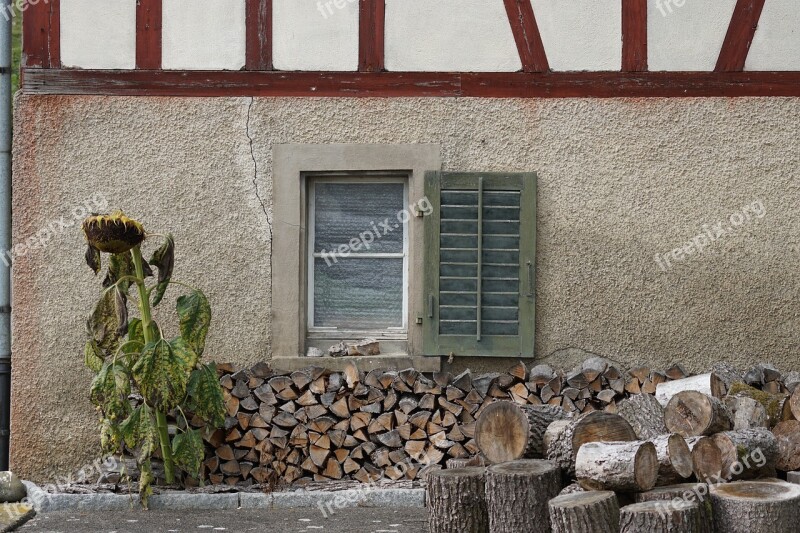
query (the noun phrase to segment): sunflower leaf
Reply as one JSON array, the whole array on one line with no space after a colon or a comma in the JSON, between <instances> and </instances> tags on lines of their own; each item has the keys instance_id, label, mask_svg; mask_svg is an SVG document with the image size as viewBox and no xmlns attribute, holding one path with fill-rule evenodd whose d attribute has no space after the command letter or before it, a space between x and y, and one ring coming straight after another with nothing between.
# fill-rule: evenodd
<instances>
[{"instance_id":1,"label":"sunflower leaf","mask_svg":"<svg viewBox=\"0 0 800 533\"><path fill-rule=\"evenodd\" d=\"M199 430L190 430L176 435L173 439L172 446L173 458L177 466L194 478L200 478L200 470L205 453L205 447Z\"/></svg>"},{"instance_id":2,"label":"sunflower leaf","mask_svg":"<svg viewBox=\"0 0 800 533\"><path fill-rule=\"evenodd\" d=\"M127 419L120 424L120 434L126 446L131 450L138 449L138 454L137 461L140 465L149 462L150 457L154 454L159 444L159 440L157 426L152 411L146 404L142 404L133 411Z\"/></svg>"},{"instance_id":3,"label":"sunflower leaf","mask_svg":"<svg viewBox=\"0 0 800 533\"><path fill-rule=\"evenodd\" d=\"M94 340L101 349L108 354L114 354L119 345L120 336L119 332L120 326L119 317L117 312L115 291L104 291L93 312L89 316L87 322L87 329L90 339Z\"/></svg>"},{"instance_id":4,"label":"sunflower leaf","mask_svg":"<svg viewBox=\"0 0 800 533\"><path fill-rule=\"evenodd\" d=\"M169 343L163 340L159 340L147 344L132 369L132 376L137 385L139 390L148 403L158 409L165 411L169 411L178 405L185 397L188 374L191 369L183 358L176 355Z\"/></svg>"},{"instance_id":5,"label":"sunflower leaf","mask_svg":"<svg viewBox=\"0 0 800 533\"><path fill-rule=\"evenodd\" d=\"M96 373L100 372L104 363L104 357L101 349L94 340L88 340L85 346L84 357L85 365Z\"/></svg>"},{"instance_id":6,"label":"sunflower leaf","mask_svg":"<svg viewBox=\"0 0 800 533\"><path fill-rule=\"evenodd\" d=\"M151 266L158 268L159 273L158 278L158 282L152 304L155 307L160 303L169 284L173 272L175 257L175 245L173 236L170 234L166 236L164 244L154 252L149 262Z\"/></svg>"},{"instance_id":7,"label":"sunflower leaf","mask_svg":"<svg viewBox=\"0 0 800 533\"><path fill-rule=\"evenodd\" d=\"M215 363L210 363L194 370L190 376L187 388L187 407L192 412L215 427L221 427L225 420L225 407L221 388L217 376Z\"/></svg>"},{"instance_id":8,"label":"sunflower leaf","mask_svg":"<svg viewBox=\"0 0 800 533\"><path fill-rule=\"evenodd\" d=\"M109 264L106 276L103 282L103 287L107 288L113 285L119 281L117 288L127 297L128 291L131 284L131 280L118 281L127 276L136 276L135 267L130 252L126 252L121 254L112 254L110 258Z\"/></svg>"},{"instance_id":9,"label":"sunflower leaf","mask_svg":"<svg viewBox=\"0 0 800 533\"><path fill-rule=\"evenodd\" d=\"M131 406L127 399L131 392L130 380L123 365L110 361L104 364L91 384L90 393L90 400L97 406L101 408L106 418L112 423L124 419L130 412Z\"/></svg>"},{"instance_id":10,"label":"sunflower leaf","mask_svg":"<svg viewBox=\"0 0 800 533\"><path fill-rule=\"evenodd\" d=\"M87 264L93 271L96 276L101 268L101 255L99 250L93 246L89 245L85 254L85 259Z\"/></svg>"},{"instance_id":11,"label":"sunflower leaf","mask_svg":"<svg viewBox=\"0 0 800 533\"><path fill-rule=\"evenodd\" d=\"M197 290L189 294L179 297L177 301L177 313L179 317L181 335L198 356L202 356L205 345L205 341L211 318L211 310L210 305L206 297L201 291Z\"/></svg>"},{"instance_id":12,"label":"sunflower leaf","mask_svg":"<svg viewBox=\"0 0 800 533\"><path fill-rule=\"evenodd\" d=\"M128 318L127 297L120 289L115 289L115 309L119 326L117 332L118 337L123 337L128 331Z\"/></svg>"}]
</instances>

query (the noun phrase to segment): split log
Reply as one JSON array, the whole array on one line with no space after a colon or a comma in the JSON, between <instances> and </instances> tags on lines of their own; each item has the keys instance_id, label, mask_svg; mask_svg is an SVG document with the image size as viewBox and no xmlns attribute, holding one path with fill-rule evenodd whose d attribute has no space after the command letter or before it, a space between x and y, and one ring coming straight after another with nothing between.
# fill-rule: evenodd
<instances>
[{"instance_id":1,"label":"split log","mask_svg":"<svg viewBox=\"0 0 800 533\"><path fill-rule=\"evenodd\" d=\"M683 437L676 433L669 435L664 435L650 440L654 445L656 449L659 464L657 485L669 485L680 482L690 477L693 473L692 457L691 452Z\"/></svg>"},{"instance_id":2,"label":"split log","mask_svg":"<svg viewBox=\"0 0 800 533\"><path fill-rule=\"evenodd\" d=\"M732 427L732 415L724 403L715 397L695 391L681 391L674 395L669 401L665 409L665 424L670 432L681 434L685 437L710 435L723 431L729 431Z\"/></svg>"},{"instance_id":3,"label":"split log","mask_svg":"<svg viewBox=\"0 0 800 533\"><path fill-rule=\"evenodd\" d=\"M722 466L722 477L726 480L742 480L755 479L761 477L776 477L776 466L779 455L779 447L776 437L766 428L755 428L745 430L725 432L714 435L712 439L721 452Z\"/></svg>"},{"instance_id":4,"label":"split log","mask_svg":"<svg viewBox=\"0 0 800 533\"><path fill-rule=\"evenodd\" d=\"M718 398L724 397L727 392L725 382L715 373L708 373L700 375L678 380L662 383L657 386L655 396L659 403L663 406L667 405L674 395L680 392L687 391L694 391Z\"/></svg>"},{"instance_id":5,"label":"split log","mask_svg":"<svg viewBox=\"0 0 800 533\"><path fill-rule=\"evenodd\" d=\"M739 430L763 427L770 427L770 422L765 407L760 403L752 398L740 396L726 396L726 404L733 414L733 430Z\"/></svg>"},{"instance_id":6,"label":"split log","mask_svg":"<svg viewBox=\"0 0 800 533\"><path fill-rule=\"evenodd\" d=\"M800 522L800 486L784 482L770 481L740 481L731 483L717 485L710 488L711 500L716 531L728 533L771 533L796 531Z\"/></svg>"},{"instance_id":7,"label":"split log","mask_svg":"<svg viewBox=\"0 0 800 533\"><path fill-rule=\"evenodd\" d=\"M640 440L648 440L666 434L667 430L664 420L664 408L651 394L636 394L622 401L617 404L617 414L625 419L632 427Z\"/></svg>"},{"instance_id":8,"label":"split log","mask_svg":"<svg viewBox=\"0 0 800 533\"><path fill-rule=\"evenodd\" d=\"M701 511L698 504L684 501L678 502L650 501L625 506L620 511L620 533L672 533L680 531L682 533L698 533L702 531L702 520Z\"/></svg>"},{"instance_id":9,"label":"split log","mask_svg":"<svg viewBox=\"0 0 800 533\"><path fill-rule=\"evenodd\" d=\"M475 430L475 439L483 455L492 463L500 463L523 458L540 458L544 456L543 443L544 434L547 428L553 421L568 418L566 412L562 408L546 405L536 406L520 405L513 402L502 401L493 403L486 407L478 418Z\"/></svg>"},{"instance_id":10,"label":"split log","mask_svg":"<svg viewBox=\"0 0 800 533\"><path fill-rule=\"evenodd\" d=\"M659 471L659 461L655 445L647 441L636 441L632 442L593 442L582 445L577 453L575 470L578 482L581 486L589 490L607 490L637 492L651 490L656 484Z\"/></svg>"},{"instance_id":11,"label":"split log","mask_svg":"<svg viewBox=\"0 0 800 533\"><path fill-rule=\"evenodd\" d=\"M698 480L706 482L718 482L721 478L722 469L723 467L721 451L714 441L709 437L702 437L687 440L687 444L690 448L692 453L692 458L693 470Z\"/></svg>"},{"instance_id":12,"label":"split log","mask_svg":"<svg viewBox=\"0 0 800 533\"><path fill-rule=\"evenodd\" d=\"M570 421L562 426L558 421L552 431L548 427L547 447L547 458L557 463L568 476L575 473L575 457L582 445L592 442L615 442L636 441L636 435L630 424L618 415L599 411L589 413Z\"/></svg>"},{"instance_id":13,"label":"split log","mask_svg":"<svg viewBox=\"0 0 800 533\"><path fill-rule=\"evenodd\" d=\"M784 419L791 418L791 400L785 393L773 394L769 393L742 383L734 383L730 389L729 396L738 398L745 397L750 398L762 404L766 411L769 421L769 427L773 427L779 422ZM786 402L790 403L786 406Z\"/></svg>"},{"instance_id":14,"label":"split log","mask_svg":"<svg viewBox=\"0 0 800 533\"><path fill-rule=\"evenodd\" d=\"M550 522L548 501L557 496L561 487L561 472L557 465L549 461L539 460L518 460L489 467L486 472L486 500L489 517L489 528L492 533L516 533L540 531L550 531Z\"/></svg>"},{"instance_id":15,"label":"split log","mask_svg":"<svg viewBox=\"0 0 800 533\"><path fill-rule=\"evenodd\" d=\"M619 533L619 505L615 493L608 491L590 491L559 496L549 501L549 510L552 533Z\"/></svg>"},{"instance_id":16,"label":"split log","mask_svg":"<svg viewBox=\"0 0 800 533\"><path fill-rule=\"evenodd\" d=\"M658 501L673 503L678 503L687 502L698 506L700 513L699 526L698 533L714 533L713 518L711 511L709 500L709 486L705 483L681 483L679 484L657 487L649 491L635 494L635 503ZM675 531L683 531L679 529Z\"/></svg>"},{"instance_id":17,"label":"split log","mask_svg":"<svg viewBox=\"0 0 800 533\"><path fill-rule=\"evenodd\" d=\"M460 469L432 471L428 476L426 498L426 506L428 510L428 521L429 531L440 533L462 533L466 532L483 533L488 533L489 529L485 492L485 468L466 468Z\"/></svg>"},{"instance_id":18,"label":"split log","mask_svg":"<svg viewBox=\"0 0 800 533\"><path fill-rule=\"evenodd\" d=\"M778 457L776 465L779 470L786 471L794 471L800 469L800 421L793 420L782 422L775 426L773 433L776 438L778 446Z\"/></svg>"}]
</instances>

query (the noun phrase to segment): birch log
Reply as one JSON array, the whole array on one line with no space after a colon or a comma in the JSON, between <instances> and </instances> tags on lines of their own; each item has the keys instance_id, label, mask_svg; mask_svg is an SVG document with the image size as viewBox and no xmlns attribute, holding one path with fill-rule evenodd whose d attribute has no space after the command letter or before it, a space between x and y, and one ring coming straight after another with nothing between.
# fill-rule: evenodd
<instances>
[{"instance_id":1,"label":"birch log","mask_svg":"<svg viewBox=\"0 0 800 533\"><path fill-rule=\"evenodd\" d=\"M489 528L492 533L534 533L538 531L549 531L550 521L548 506L549 500L558 496L561 486L561 473L559 467L550 461L538 460L518 460L488 467L486 474L486 499L489 518Z\"/></svg>"},{"instance_id":2,"label":"birch log","mask_svg":"<svg viewBox=\"0 0 800 533\"><path fill-rule=\"evenodd\" d=\"M668 485L680 482L690 477L693 473L692 459L691 451L683 437L676 433L668 435L664 435L650 440L654 445L656 449L659 464L657 486Z\"/></svg>"},{"instance_id":3,"label":"birch log","mask_svg":"<svg viewBox=\"0 0 800 533\"><path fill-rule=\"evenodd\" d=\"M655 397L662 406L666 406L674 395L680 392L687 391L695 391L722 399L726 393L726 387L723 381L714 373L708 373L678 380L661 383L657 385Z\"/></svg>"},{"instance_id":4,"label":"birch log","mask_svg":"<svg viewBox=\"0 0 800 533\"><path fill-rule=\"evenodd\" d=\"M728 533L760 533L795 532L800 524L800 486L784 482L768 481L740 481L731 483L717 485L710 488L711 500L716 531Z\"/></svg>"},{"instance_id":5,"label":"birch log","mask_svg":"<svg viewBox=\"0 0 800 533\"><path fill-rule=\"evenodd\" d=\"M770 422L766 410L762 404L751 398L747 397L727 396L725 402L733 414L733 429L736 430L748 429L760 427L770 427Z\"/></svg>"},{"instance_id":6,"label":"birch log","mask_svg":"<svg viewBox=\"0 0 800 533\"><path fill-rule=\"evenodd\" d=\"M488 516L485 495L485 468L466 468L464 469L448 469L431 472L428 478L426 497L426 506L428 510L428 523L430 531L440 533L462 533L467 532L488 533Z\"/></svg>"},{"instance_id":7,"label":"birch log","mask_svg":"<svg viewBox=\"0 0 800 533\"><path fill-rule=\"evenodd\" d=\"M580 447L586 443L597 442L611 442L636 441L635 432L628 422L618 415L598 411L589 413L564 424L557 422L548 429L547 444L547 458L557 463L564 471L567 476L575 473L575 457Z\"/></svg>"},{"instance_id":8,"label":"birch log","mask_svg":"<svg viewBox=\"0 0 800 533\"><path fill-rule=\"evenodd\" d=\"M478 417L475 433L475 440L480 450L490 463L500 463L525 458L542 458L544 454L543 440L546 429L553 421L568 418L567 414L561 407L548 405L520 405L506 400L489 404Z\"/></svg>"},{"instance_id":9,"label":"birch log","mask_svg":"<svg viewBox=\"0 0 800 533\"><path fill-rule=\"evenodd\" d=\"M776 477L776 466L779 455L779 447L776 437L766 428L754 428L745 430L725 432L714 435L712 439L720 450L722 462L722 477L727 480L744 480L765 477Z\"/></svg>"},{"instance_id":10,"label":"birch log","mask_svg":"<svg viewBox=\"0 0 800 533\"><path fill-rule=\"evenodd\" d=\"M732 427L732 415L724 403L715 397L695 391L681 391L671 398L665 409L665 421L667 428L670 432L678 433L685 437L711 435L723 431L729 431Z\"/></svg>"},{"instance_id":11,"label":"birch log","mask_svg":"<svg viewBox=\"0 0 800 533\"><path fill-rule=\"evenodd\" d=\"M716 482L721 479L722 467L722 457L719 448L710 437L695 438L688 439L686 444L690 447L692 454L692 458L693 470L698 480L705 482Z\"/></svg>"},{"instance_id":12,"label":"birch log","mask_svg":"<svg viewBox=\"0 0 800 533\"><path fill-rule=\"evenodd\" d=\"M651 394L635 394L617 404L617 414L626 420L632 427L639 440L649 440L667 433L667 431L664 420L664 408Z\"/></svg>"},{"instance_id":13,"label":"birch log","mask_svg":"<svg viewBox=\"0 0 800 533\"><path fill-rule=\"evenodd\" d=\"M559 496L549 501L549 510L552 533L619 533L619 507L615 493L608 491L590 491Z\"/></svg>"},{"instance_id":14,"label":"birch log","mask_svg":"<svg viewBox=\"0 0 800 533\"><path fill-rule=\"evenodd\" d=\"M576 475L579 484L587 490L608 490L638 492L650 490L655 486L658 477L659 463L656 448L652 442L642 441L632 442L595 442L581 445L576 457Z\"/></svg>"},{"instance_id":15,"label":"birch log","mask_svg":"<svg viewBox=\"0 0 800 533\"><path fill-rule=\"evenodd\" d=\"M702 533L702 520L701 511L698 504L685 501L676 502L654 501L649 501L625 506L620 511L620 533Z\"/></svg>"}]
</instances>

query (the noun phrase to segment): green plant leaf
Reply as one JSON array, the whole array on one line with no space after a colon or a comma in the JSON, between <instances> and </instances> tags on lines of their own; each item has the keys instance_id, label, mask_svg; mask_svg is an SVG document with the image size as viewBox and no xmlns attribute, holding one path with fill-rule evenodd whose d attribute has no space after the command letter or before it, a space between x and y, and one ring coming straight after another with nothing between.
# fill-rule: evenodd
<instances>
[{"instance_id":1,"label":"green plant leaf","mask_svg":"<svg viewBox=\"0 0 800 533\"><path fill-rule=\"evenodd\" d=\"M93 271L96 276L101 268L101 255L99 250L90 245L89 245L85 254L85 259L87 264Z\"/></svg>"},{"instance_id":2,"label":"green plant leaf","mask_svg":"<svg viewBox=\"0 0 800 533\"><path fill-rule=\"evenodd\" d=\"M132 375L142 395L151 406L164 411L169 411L178 405L185 397L188 374L191 369L183 358L176 355L169 343L163 340L147 344L132 369Z\"/></svg>"},{"instance_id":3,"label":"green plant leaf","mask_svg":"<svg viewBox=\"0 0 800 533\"><path fill-rule=\"evenodd\" d=\"M155 251L149 262L151 266L158 268L159 273L158 278L158 283L152 303L154 307L160 303L169 284L174 268L174 261L175 245L173 236L168 234L163 245Z\"/></svg>"},{"instance_id":4,"label":"green plant leaf","mask_svg":"<svg viewBox=\"0 0 800 533\"><path fill-rule=\"evenodd\" d=\"M189 410L215 427L221 427L225 420L225 406L221 387L218 380L215 363L210 363L194 370L190 376L187 388L187 399L186 403Z\"/></svg>"},{"instance_id":5,"label":"green plant leaf","mask_svg":"<svg viewBox=\"0 0 800 533\"><path fill-rule=\"evenodd\" d=\"M87 367L97 373L102 369L104 362L104 357L101 349L94 340L88 340L85 346L84 355L84 361Z\"/></svg>"},{"instance_id":6,"label":"green plant leaf","mask_svg":"<svg viewBox=\"0 0 800 533\"><path fill-rule=\"evenodd\" d=\"M196 429L177 434L173 439L172 448L174 461L177 466L196 479L200 477L200 470L205 454L205 447L200 432Z\"/></svg>"},{"instance_id":7,"label":"green plant leaf","mask_svg":"<svg viewBox=\"0 0 800 533\"><path fill-rule=\"evenodd\" d=\"M156 423L151 410L146 404L142 404L134 410L126 420L121 423L119 427L121 437L128 448L132 450L137 449L138 451L137 461L140 465L149 462L150 457L154 454L158 446L159 440Z\"/></svg>"},{"instance_id":8,"label":"green plant leaf","mask_svg":"<svg viewBox=\"0 0 800 533\"><path fill-rule=\"evenodd\" d=\"M106 276L103 282L103 287L107 288L115 284L123 277L136 275L135 268L130 251L120 254L112 254L110 258L109 264ZM126 297L128 294L128 290L131 284L130 280L120 281L117 287Z\"/></svg>"},{"instance_id":9,"label":"green plant leaf","mask_svg":"<svg viewBox=\"0 0 800 533\"><path fill-rule=\"evenodd\" d=\"M196 353L183 337L176 337L169 341L169 342L175 356L181 358L188 369L192 369L196 366L199 359L198 355Z\"/></svg>"},{"instance_id":10,"label":"green plant leaf","mask_svg":"<svg viewBox=\"0 0 800 533\"><path fill-rule=\"evenodd\" d=\"M99 347L107 354L111 354L115 353L118 347L121 336L119 332L120 327L119 316L117 312L116 296L115 291L104 291L94 310L89 316L87 320L87 329L90 339L94 340Z\"/></svg>"},{"instance_id":11,"label":"green plant leaf","mask_svg":"<svg viewBox=\"0 0 800 533\"><path fill-rule=\"evenodd\" d=\"M124 419L130 412L131 407L127 399L131 391L129 375L123 365L118 362L109 361L104 363L98 374L92 382L90 390L90 399L96 406L100 407L104 415L111 423Z\"/></svg>"},{"instance_id":12,"label":"green plant leaf","mask_svg":"<svg viewBox=\"0 0 800 533\"><path fill-rule=\"evenodd\" d=\"M123 441L119 425L114 423L107 419L102 419L100 430L101 432L101 448L103 452L113 454L122 452L122 443Z\"/></svg>"},{"instance_id":13,"label":"green plant leaf","mask_svg":"<svg viewBox=\"0 0 800 533\"><path fill-rule=\"evenodd\" d=\"M198 357L202 356L205 345L205 341L211 318L211 310L210 305L206 297L201 291L197 290L178 298L177 303L177 313L179 317L181 335L193 350L197 353Z\"/></svg>"}]
</instances>

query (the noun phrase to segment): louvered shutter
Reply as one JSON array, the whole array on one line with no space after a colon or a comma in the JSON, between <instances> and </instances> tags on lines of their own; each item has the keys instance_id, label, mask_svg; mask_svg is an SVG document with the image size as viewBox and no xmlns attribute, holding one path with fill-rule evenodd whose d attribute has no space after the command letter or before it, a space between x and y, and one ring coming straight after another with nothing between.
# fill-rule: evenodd
<instances>
[{"instance_id":1,"label":"louvered shutter","mask_svg":"<svg viewBox=\"0 0 800 533\"><path fill-rule=\"evenodd\" d=\"M424 351L426 355L489 356L513 356L532 357L534 345L536 176L533 172L516 174L428 172L425 179L426 195L435 209L425 220L425 284Z\"/></svg>"}]
</instances>

